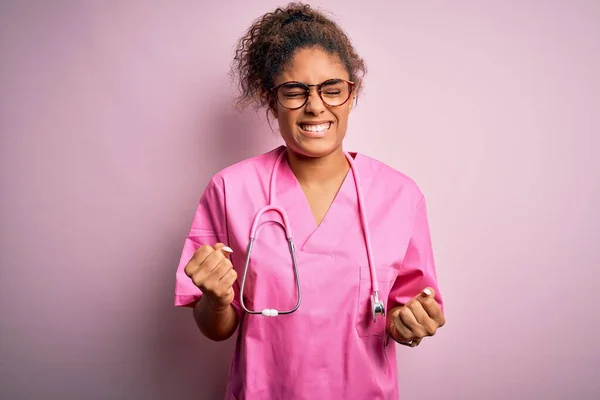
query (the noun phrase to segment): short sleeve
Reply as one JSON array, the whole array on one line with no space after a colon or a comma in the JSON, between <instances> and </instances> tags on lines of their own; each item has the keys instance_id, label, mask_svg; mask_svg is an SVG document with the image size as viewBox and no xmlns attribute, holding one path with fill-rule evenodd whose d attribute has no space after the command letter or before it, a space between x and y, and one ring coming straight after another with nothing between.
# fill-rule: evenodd
<instances>
[{"instance_id":1,"label":"short sleeve","mask_svg":"<svg viewBox=\"0 0 600 400\"><path fill-rule=\"evenodd\" d=\"M184 242L183 248L176 273L175 292L175 306L192 306L202 297L202 292L185 273L185 267L197 249L204 244L213 245L220 242L221 243L227 244L227 232L225 198L223 190L212 178L200 199L199 203L195 212L189 232ZM239 315L240 308L237 299L238 291L234 285L234 291L236 291L236 298L233 305Z\"/></svg>"},{"instance_id":2,"label":"short sleeve","mask_svg":"<svg viewBox=\"0 0 600 400\"><path fill-rule=\"evenodd\" d=\"M395 282L390 293L388 301L390 308L405 304L411 299L418 295L421 291L427 287L432 287L435 291L435 298L443 311L443 302L439 287L433 253L425 199L422 197L416 208L411 236L404 259Z\"/></svg>"}]
</instances>

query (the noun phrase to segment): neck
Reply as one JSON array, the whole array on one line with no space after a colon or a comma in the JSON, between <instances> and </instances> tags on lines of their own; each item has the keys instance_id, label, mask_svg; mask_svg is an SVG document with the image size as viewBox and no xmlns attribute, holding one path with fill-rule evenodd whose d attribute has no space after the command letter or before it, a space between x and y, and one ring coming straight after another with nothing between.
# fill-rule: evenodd
<instances>
[{"instance_id":1,"label":"neck","mask_svg":"<svg viewBox=\"0 0 600 400\"><path fill-rule=\"evenodd\" d=\"M326 156L313 158L300 155L288 149L287 154L287 159L291 169L302 186L309 186L327 184L334 180L338 180L341 176L345 176L348 172L349 168L349 164L343 151L341 146Z\"/></svg>"}]
</instances>

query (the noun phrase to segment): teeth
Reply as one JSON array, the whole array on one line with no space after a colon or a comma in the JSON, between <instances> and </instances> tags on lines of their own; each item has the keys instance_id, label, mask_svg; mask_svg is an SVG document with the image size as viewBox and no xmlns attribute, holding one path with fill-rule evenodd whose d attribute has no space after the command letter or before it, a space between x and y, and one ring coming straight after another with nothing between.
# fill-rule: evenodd
<instances>
[{"instance_id":1,"label":"teeth","mask_svg":"<svg viewBox=\"0 0 600 400\"><path fill-rule=\"evenodd\" d=\"M306 131L313 132L321 132L329 129L331 124L332 123L324 123L326 124L314 125L301 125L301 128Z\"/></svg>"}]
</instances>

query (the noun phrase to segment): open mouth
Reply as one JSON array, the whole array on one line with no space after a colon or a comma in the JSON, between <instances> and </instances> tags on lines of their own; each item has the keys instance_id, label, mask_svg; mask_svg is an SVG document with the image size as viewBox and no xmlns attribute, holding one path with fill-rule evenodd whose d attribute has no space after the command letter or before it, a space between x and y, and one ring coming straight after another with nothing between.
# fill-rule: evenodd
<instances>
[{"instance_id":1,"label":"open mouth","mask_svg":"<svg viewBox=\"0 0 600 400\"><path fill-rule=\"evenodd\" d=\"M326 131L330 129L332 122L325 122L327 123L315 124L299 124L300 128L305 131L307 132L316 133L321 133Z\"/></svg>"}]
</instances>

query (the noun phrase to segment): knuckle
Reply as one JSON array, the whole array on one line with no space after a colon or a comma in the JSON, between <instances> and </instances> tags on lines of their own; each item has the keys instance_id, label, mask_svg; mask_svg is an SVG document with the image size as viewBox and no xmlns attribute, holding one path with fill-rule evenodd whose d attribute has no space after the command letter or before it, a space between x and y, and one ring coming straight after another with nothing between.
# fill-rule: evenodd
<instances>
[{"instance_id":1,"label":"knuckle","mask_svg":"<svg viewBox=\"0 0 600 400\"><path fill-rule=\"evenodd\" d=\"M436 324L433 321L427 324L426 323L425 329L426 333L428 336L432 336L436 334L437 328Z\"/></svg>"},{"instance_id":2,"label":"knuckle","mask_svg":"<svg viewBox=\"0 0 600 400\"><path fill-rule=\"evenodd\" d=\"M423 305L426 306L434 306L434 303L437 304L434 298L432 297L428 297L424 299L422 299L420 300Z\"/></svg>"},{"instance_id":3,"label":"knuckle","mask_svg":"<svg viewBox=\"0 0 600 400\"><path fill-rule=\"evenodd\" d=\"M412 314L412 310L408 307L403 307L399 312L400 317L404 318L404 319L411 316Z\"/></svg>"},{"instance_id":4,"label":"knuckle","mask_svg":"<svg viewBox=\"0 0 600 400\"><path fill-rule=\"evenodd\" d=\"M425 328L421 327L417 327L419 328L415 328L414 333L415 333L415 337L418 339L425 338L423 337L428 336Z\"/></svg>"},{"instance_id":5,"label":"knuckle","mask_svg":"<svg viewBox=\"0 0 600 400\"><path fill-rule=\"evenodd\" d=\"M211 246L204 244L205 245L201 245L196 251L196 254L206 254L210 253L213 249Z\"/></svg>"},{"instance_id":6,"label":"knuckle","mask_svg":"<svg viewBox=\"0 0 600 400\"><path fill-rule=\"evenodd\" d=\"M203 281L202 277L198 274L194 274L191 278L193 282L197 287L201 288L203 285Z\"/></svg>"},{"instance_id":7,"label":"knuckle","mask_svg":"<svg viewBox=\"0 0 600 400\"><path fill-rule=\"evenodd\" d=\"M211 246L203 245L196 250L192 259L196 264L201 265L202 265L204 261L208 256L212 250L213 249L209 247Z\"/></svg>"},{"instance_id":8,"label":"knuckle","mask_svg":"<svg viewBox=\"0 0 600 400\"><path fill-rule=\"evenodd\" d=\"M236 271L232 268L229 272L230 276L231 274L231 279L235 281L236 280L237 280L238 275Z\"/></svg>"}]
</instances>

